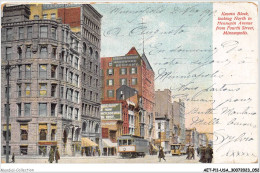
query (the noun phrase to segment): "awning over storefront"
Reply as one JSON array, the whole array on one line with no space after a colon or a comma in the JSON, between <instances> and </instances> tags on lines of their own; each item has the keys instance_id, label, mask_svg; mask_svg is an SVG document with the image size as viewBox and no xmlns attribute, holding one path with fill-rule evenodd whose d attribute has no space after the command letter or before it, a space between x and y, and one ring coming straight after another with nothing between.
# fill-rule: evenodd
<instances>
[{"instance_id":1,"label":"awning over storefront","mask_svg":"<svg viewBox=\"0 0 260 173\"><path fill-rule=\"evenodd\" d=\"M47 124L39 124L39 132L42 130L47 130Z\"/></svg>"},{"instance_id":2,"label":"awning over storefront","mask_svg":"<svg viewBox=\"0 0 260 173\"><path fill-rule=\"evenodd\" d=\"M26 124L21 124L20 127L21 130L26 130L27 132L28 128L28 125Z\"/></svg>"},{"instance_id":3,"label":"awning over storefront","mask_svg":"<svg viewBox=\"0 0 260 173\"><path fill-rule=\"evenodd\" d=\"M5 131L7 131L7 126L8 125L4 124L3 129ZM9 130L11 130L11 125L9 125Z\"/></svg>"},{"instance_id":4,"label":"awning over storefront","mask_svg":"<svg viewBox=\"0 0 260 173\"><path fill-rule=\"evenodd\" d=\"M155 146L152 144L153 150L158 151L159 149Z\"/></svg>"},{"instance_id":5,"label":"awning over storefront","mask_svg":"<svg viewBox=\"0 0 260 173\"><path fill-rule=\"evenodd\" d=\"M57 129L57 125L55 124L51 124L51 130L54 129L56 130Z\"/></svg>"},{"instance_id":6,"label":"awning over storefront","mask_svg":"<svg viewBox=\"0 0 260 173\"><path fill-rule=\"evenodd\" d=\"M94 147L99 146L94 142L92 141L88 138L84 137L82 138L81 139L81 146L84 147Z\"/></svg>"},{"instance_id":7,"label":"awning over storefront","mask_svg":"<svg viewBox=\"0 0 260 173\"><path fill-rule=\"evenodd\" d=\"M102 141L103 147L114 148L118 147L117 146L117 143L113 143L110 139L102 139Z\"/></svg>"}]
</instances>

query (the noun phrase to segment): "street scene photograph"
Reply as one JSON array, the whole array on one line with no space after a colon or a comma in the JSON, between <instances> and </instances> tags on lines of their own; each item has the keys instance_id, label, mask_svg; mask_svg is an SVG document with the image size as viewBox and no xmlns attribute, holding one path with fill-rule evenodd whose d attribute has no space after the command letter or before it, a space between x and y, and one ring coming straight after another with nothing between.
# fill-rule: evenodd
<instances>
[{"instance_id":1,"label":"street scene photograph","mask_svg":"<svg viewBox=\"0 0 260 173\"><path fill-rule=\"evenodd\" d=\"M222 120L212 115L219 113L227 118L237 114L255 115L255 107L244 108L254 99L247 97L239 98L239 94L233 92L243 90L241 84L230 84L228 80L224 80L225 72L233 62L228 59L213 60L213 57L223 52L236 51L238 43L233 40L213 45L213 18L219 11L213 10L213 3L191 3L156 3L56 4L2 4L1 29L1 164L14 164L27 163L34 164L135 163L146 163L169 164L180 163L195 164L214 163L215 154L224 150L236 141L233 137L227 135ZM243 102L242 110L234 109L226 104ZM238 119L223 121L231 126L240 126ZM229 150L234 148L230 147L225 155L230 157L237 152ZM234 96L228 98L216 99L220 95L228 97L232 90ZM236 140L250 141L245 134ZM226 83L219 85L215 79L220 79ZM215 126L223 124L223 128L216 131ZM217 63L219 68L213 67Z\"/></svg>"}]
</instances>

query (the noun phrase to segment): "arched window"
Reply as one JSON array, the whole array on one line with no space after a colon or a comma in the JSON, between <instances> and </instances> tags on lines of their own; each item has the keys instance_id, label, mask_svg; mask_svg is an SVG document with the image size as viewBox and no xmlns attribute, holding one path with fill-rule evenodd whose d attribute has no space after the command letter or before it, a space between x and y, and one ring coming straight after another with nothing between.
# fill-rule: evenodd
<instances>
[{"instance_id":1,"label":"arched window","mask_svg":"<svg viewBox=\"0 0 260 173\"><path fill-rule=\"evenodd\" d=\"M67 129L64 129L63 136L63 142L66 143L67 143L67 139L68 135Z\"/></svg>"},{"instance_id":2,"label":"arched window","mask_svg":"<svg viewBox=\"0 0 260 173\"><path fill-rule=\"evenodd\" d=\"M95 129L95 133L99 133L99 124L96 124Z\"/></svg>"},{"instance_id":3,"label":"arched window","mask_svg":"<svg viewBox=\"0 0 260 173\"><path fill-rule=\"evenodd\" d=\"M86 54L87 46L86 48L86 44L87 43L83 42L83 53Z\"/></svg>"},{"instance_id":4,"label":"arched window","mask_svg":"<svg viewBox=\"0 0 260 173\"><path fill-rule=\"evenodd\" d=\"M82 127L82 131L85 132L86 132L86 122L83 122Z\"/></svg>"},{"instance_id":5,"label":"arched window","mask_svg":"<svg viewBox=\"0 0 260 173\"><path fill-rule=\"evenodd\" d=\"M75 131L75 141L79 141L80 128L76 128L78 129Z\"/></svg>"},{"instance_id":6,"label":"arched window","mask_svg":"<svg viewBox=\"0 0 260 173\"><path fill-rule=\"evenodd\" d=\"M99 57L99 55L97 51L95 53L95 58L98 59Z\"/></svg>"},{"instance_id":7,"label":"arched window","mask_svg":"<svg viewBox=\"0 0 260 173\"><path fill-rule=\"evenodd\" d=\"M90 46L89 51L89 53L92 57L93 51L93 50Z\"/></svg>"}]
</instances>

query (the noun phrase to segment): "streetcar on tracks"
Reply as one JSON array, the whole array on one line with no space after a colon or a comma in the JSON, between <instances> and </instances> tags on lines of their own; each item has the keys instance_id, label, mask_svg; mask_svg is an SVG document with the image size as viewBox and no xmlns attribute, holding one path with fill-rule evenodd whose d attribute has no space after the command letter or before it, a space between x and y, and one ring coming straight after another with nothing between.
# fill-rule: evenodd
<instances>
[{"instance_id":1,"label":"streetcar on tracks","mask_svg":"<svg viewBox=\"0 0 260 173\"><path fill-rule=\"evenodd\" d=\"M138 157L143 157L148 153L149 149L149 144L148 140L146 140L141 137L136 136L132 135L122 135L122 136L118 138L118 152L120 156L124 158L126 157L130 158L134 158L140 156Z\"/></svg>"},{"instance_id":2,"label":"streetcar on tracks","mask_svg":"<svg viewBox=\"0 0 260 173\"><path fill-rule=\"evenodd\" d=\"M180 155L179 156L183 154L186 154L186 151L187 147L183 144L171 144L171 152L172 156L176 155Z\"/></svg>"}]
</instances>

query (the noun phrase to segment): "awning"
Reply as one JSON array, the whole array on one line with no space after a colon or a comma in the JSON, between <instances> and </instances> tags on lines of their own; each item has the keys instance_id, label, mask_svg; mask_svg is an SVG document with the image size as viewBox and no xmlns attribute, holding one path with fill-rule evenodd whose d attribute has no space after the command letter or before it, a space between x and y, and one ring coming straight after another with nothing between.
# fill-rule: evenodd
<instances>
[{"instance_id":1,"label":"awning","mask_svg":"<svg viewBox=\"0 0 260 173\"><path fill-rule=\"evenodd\" d=\"M155 146L152 144L153 150L159 151L159 149Z\"/></svg>"},{"instance_id":2,"label":"awning","mask_svg":"<svg viewBox=\"0 0 260 173\"><path fill-rule=\"evenodd\" d=\"M102 143L104 147L112 148L116 147L115 148L117 147L117 143L113 143L110 139L102 139Z\"/></svg>"},{"instance_id":3,"label":"awning","mask_svg":"<svg viewBox=\"0 0 260 173\"><path fill-rule=\"evenodd\" d=\"M47 130L47 124L39 124L39 132L42 130Z\"/></svg>"},{"instance_id":4,"label":"awning","mask_svg":"<svg viewBox=\"0 0 260 173\"><path fill-rule=\"evenodd\" d=\"M26 124L21 124L20 127L21 130L28 130L28 125Z\"/></svg>"},{"instance_id":5,"label":"awning","mask_svg":"<svg viewBox=\"0 0 260 173\"><path fill-rule=\"evenodd\" d=\"M51 129L55 129L56 130L57 129L57 125L55 124L51 124Z\"/></svg>"},{"instance_id":6,"label":"awning","mask_svg":"<svg viewBox=\"0 0 260 173\"><path fill-rule=\"evenodd\" d=\"M7 126L8 125L4 124L3 129L5 131L7 131ZM9 130L11 130L11 125L9 125Z\"/></svg>"},{"instance_id":7,"label":"awning","mask_svg":"<svg viewBox=\"0 0 260 173\"><path fill-rule=\"evenodd\" d=\"M82 138L81 139L81 146L84 147L94 147L99 146L94 142L92 141L88 138L84 137Z\"/></svg>"}]
</instances>

